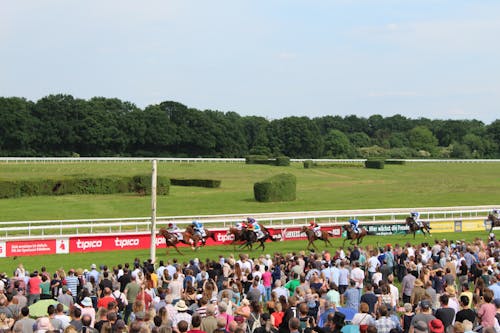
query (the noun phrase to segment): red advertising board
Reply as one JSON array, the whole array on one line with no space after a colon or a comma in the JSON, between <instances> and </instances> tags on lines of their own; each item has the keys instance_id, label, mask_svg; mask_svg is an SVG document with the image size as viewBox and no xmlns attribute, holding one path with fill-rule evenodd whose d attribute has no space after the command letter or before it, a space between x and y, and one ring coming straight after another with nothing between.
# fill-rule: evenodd
<instances>
[{"instance_id":1,"label":"red advertising board","mask_svg":"<svg viewBox=\"0 0 500 333\"><path fill-rule=\"evenodd\" d=\"M40 255L62 253L79 253L109 251L119 250L146 249L150 247L150 234L120 234L113 236L78 236L67 239L61 239L22 241L14 241L6 242L6 256L23 256ZM306 239L305 233L301 233L301 227L285 227L281 228L269 228L273 238L280 241ZM211 239L207 239L207 245L220 245L230 243L233 239L233 235L229 234L227 229L212 230L214 233L215 240ZM333 237L341 237L341 228L337 226L333 227L323 227L322 229L330 232ZM156 240L157 248L165 248L165 239L161 236L157 235ZM183 244L179 244L179 246L188 246Z\"/></svg>"},{"instance_id":2,"label":"red advertising board","mask_svg":"<svg viewBox=\"0 0 500 333\"><path fill-rule=\"evenodd\" d=\"M37 255L56 254L56 242L55 238L50 240L41 240L19 241L6 241L6 257L17 256L32 256Z\"/></svg>"}]
</instances>

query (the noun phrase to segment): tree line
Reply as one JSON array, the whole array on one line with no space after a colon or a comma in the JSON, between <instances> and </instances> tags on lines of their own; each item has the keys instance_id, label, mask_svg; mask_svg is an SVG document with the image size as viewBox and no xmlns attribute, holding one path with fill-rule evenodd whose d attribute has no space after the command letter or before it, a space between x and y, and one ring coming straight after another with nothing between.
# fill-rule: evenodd
<instances>
[{"instance_id":1,"label":"tree line","mask_svg":"<svg viewBox=\"0 0 500 333\"><path fill-rule=\"evenodd\" d=\"M368 118L352 115L343 117L331 115L313 118L295 116L272 120L256 116L241 116L237 113L194 109L173 101L167 101L141 109L132 103L114 98L95 97L88 100L81 99L68 95L59 94L46 96L35 102L19 97L0 97L0 156L133 156L184 157L241 157L251 154L274 156L284 155L294 158L362 158L380 156L392 158L500 158L500 119L488 125L478 120L435 120L424 118L412 119L398 114L388 117L373 115Z\"/></svg>"}]
</instances>

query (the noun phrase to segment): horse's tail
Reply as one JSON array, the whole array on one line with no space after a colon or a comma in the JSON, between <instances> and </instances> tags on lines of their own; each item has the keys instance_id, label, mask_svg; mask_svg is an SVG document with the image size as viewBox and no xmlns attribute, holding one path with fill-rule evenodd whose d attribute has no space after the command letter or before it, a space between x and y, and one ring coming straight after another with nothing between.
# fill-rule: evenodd
<instances>
[{"instance_id":1,"label":"horse's tail","mask_svg":"<svg viewBox=\"0 0 500 333\"><path fill-rule=\"evenodd\" d=\"M432 229L429 222L423 222L423 224L426 228L430 230L431 229Z\"/></svg>"}]
</instances>

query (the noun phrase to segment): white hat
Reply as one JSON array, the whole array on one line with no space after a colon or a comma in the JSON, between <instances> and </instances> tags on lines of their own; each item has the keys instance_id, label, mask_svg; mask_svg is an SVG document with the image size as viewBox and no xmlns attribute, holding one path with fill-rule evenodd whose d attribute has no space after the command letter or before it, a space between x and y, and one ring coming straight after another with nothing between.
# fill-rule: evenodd
<instances>
[{"instance_id":1,"label":"white hat","mask_svg":"<svg viewBox=\"0 0 500 333\"><path fill-rule=\"evenodd\" d=\"M96 269L96 264L91 264L90 268L92 269Z\"/></svg>"},{"instance_id":2,"label":"white hat","mask_svg":"<svg viewBox=\"0 0 500 333\"><path fill-rule=\"evenodd\" d=\"M88 306L92 306L92 304L93 306L92 301L90 297L85 297L81 302L82 305L86 307Z\"/></svg>"},{"instance_id":3,"label":"white hat","mask_svg":"<svg viewBox=\"0 0 500 333\"><path fill-rule=\"evenodd\" d=\"M184 300L180 300L176 303L175 308L178 311L187 311L188 309L187 305L186 305Z\"/></svg>"}]
</instances>

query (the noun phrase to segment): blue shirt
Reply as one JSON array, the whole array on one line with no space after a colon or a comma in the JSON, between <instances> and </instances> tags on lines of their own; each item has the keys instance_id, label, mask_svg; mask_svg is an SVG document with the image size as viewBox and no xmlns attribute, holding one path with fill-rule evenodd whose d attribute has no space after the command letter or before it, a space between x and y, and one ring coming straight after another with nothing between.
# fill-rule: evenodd
<instances>
[{"instance_id":1,"label":"blue shirt","mask_svg":"<svg viewBox=\"0 0 500 333\"><path fill-rule=\"evenodd\" d=\"M359 291L355 288L349 288L345 291L344 295L345 303L345 307L350 308L351 308L357 311L359 308L360 301Z\"/></svg>"}]
</instances>

